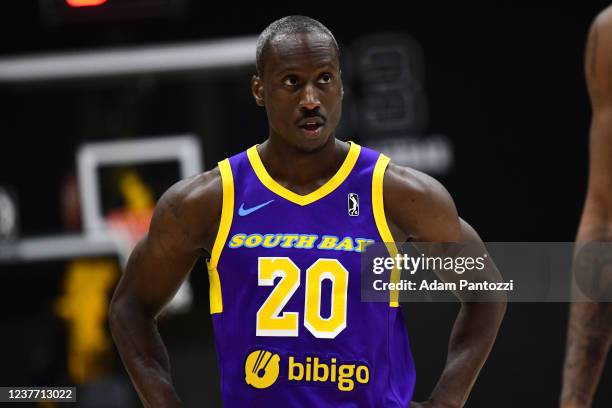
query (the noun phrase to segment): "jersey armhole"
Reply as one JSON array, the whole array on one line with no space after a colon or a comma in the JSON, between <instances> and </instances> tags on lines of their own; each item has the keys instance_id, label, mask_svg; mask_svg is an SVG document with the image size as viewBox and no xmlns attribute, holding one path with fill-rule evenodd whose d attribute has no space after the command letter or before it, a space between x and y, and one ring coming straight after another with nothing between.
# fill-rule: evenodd
<instances>
[{"instance_id":1,"label":"jersey armhole","mask_svg":"<svg viewBox=\"0 0 612 408\"><path fill-rule=\"evenodd\" d=\"M221 176L223 193L222 196L222 208L218 231L213 245L210 258L207 262L207 266L209 277L209 281L210 313L213 314L223 312L223 304L220 277L217 268L220 257L230 231L233 217L234 207L234 184L231 166L227 158L218 164Z\"/></svg>"},{"instance_id":2,"label":"jersey armhole","mask_svg":"<svg viewBox=\"0 0 612 408\"><path fill-rule=\"evenodd\" d=\"M389 255L393 258L398 254L398 251L389 227L387 221L384 208L383 184L385 171L389 164L390 160L387 156L380 154L374 168L372 184L372 205L376 226L379 233L388 250ZM390 299L389 305L392 307L399 307L399 294L397 290L389 291ZM390 282L399 283L400 273L398 269L394 268L391 273L391 277Z\"/></svg>"}]
</instances>

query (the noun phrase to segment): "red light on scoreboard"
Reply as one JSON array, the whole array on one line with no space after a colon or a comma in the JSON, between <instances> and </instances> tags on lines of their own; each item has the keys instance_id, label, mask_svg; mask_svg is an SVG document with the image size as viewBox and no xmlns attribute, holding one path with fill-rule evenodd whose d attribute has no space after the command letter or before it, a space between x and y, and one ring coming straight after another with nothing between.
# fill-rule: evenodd
<instances>
[{"instance_id":1,"label":"red light on scoreboard","mask_svg":"<svg viewBox=\"0 0 612 408\"><path fill-rule=\"evenodd\" d=\"M66 0L66 2L69 6L74 7L86 7L97 6L103 4L107 2L107 0Z\"/></svg>"},{"instance_id":2,"label":"red light on scoreboard","mask_svg":"<svg viewBox=\"0 0 612 408\"><path fill-rule=\"evenodd\" d=\"M40 6L40 13L45 22L51 25L94 23L106 23L115 21L140 20L163 18L181 18L186 15L190 0L37 0Z\"/></svg>"}]
</instances>

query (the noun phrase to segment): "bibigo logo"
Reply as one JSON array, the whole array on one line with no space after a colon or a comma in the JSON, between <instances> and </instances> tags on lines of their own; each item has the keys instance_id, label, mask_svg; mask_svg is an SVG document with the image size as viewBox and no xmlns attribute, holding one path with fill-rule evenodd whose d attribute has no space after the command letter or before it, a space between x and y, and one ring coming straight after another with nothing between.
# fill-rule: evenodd
<instances>
[{"instance_id":1,"label":"bibigo logo","mask_svg":"<svg viewBox=\"0 0 612 408\"><path fill-rule=\"evenodd\" d=\"M260 389L269 387L277 380L279 373L279 366L280 358L278 355L265 350L255 350L248 355L245 364L245 381L252 386Z\"/></svg>"},{"instance_id":2,"label":"bibigo logo","mask_svg":"<svg viewBox=\"0 0 612 408\"><path fill-rule=\"evenodd\" d=\"M287 381L300 381L314 383L336 383L339 391L353 391L355 383L368 384L370 376L368 365L362 364L338 363L336 358L332 358L327 362L316 356L307 356L303 362L298 362L294 356L288 356L286 369ZM280 355L264 350L255 350L248 355L245 364L245 380L247 384L260 389L269 387L275 383L280 373Z\"/></svg>"}]
</instances>

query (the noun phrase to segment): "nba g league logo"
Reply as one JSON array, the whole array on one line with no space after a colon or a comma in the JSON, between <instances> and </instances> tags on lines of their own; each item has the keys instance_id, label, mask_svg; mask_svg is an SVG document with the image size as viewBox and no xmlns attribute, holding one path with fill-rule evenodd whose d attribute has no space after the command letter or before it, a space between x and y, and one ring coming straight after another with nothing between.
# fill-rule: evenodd
<instances>
[{"instance_id":1,"label":"nba g league logo","mask_svg":"<svg viewBox=\"0 0 612 408\"><path fill-rule=\"evenodd\" d=\"M359 198L358 194L354 193L349 193L348 196L348 215L351 216L358 216L359 214Z\"/></svg>"}]
</instances>

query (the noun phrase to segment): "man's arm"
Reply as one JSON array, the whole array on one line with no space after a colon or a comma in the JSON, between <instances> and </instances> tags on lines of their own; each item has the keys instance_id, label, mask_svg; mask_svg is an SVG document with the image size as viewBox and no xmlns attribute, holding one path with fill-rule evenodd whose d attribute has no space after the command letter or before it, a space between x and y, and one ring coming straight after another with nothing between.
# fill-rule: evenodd
<instances>
[{"instance_id":1,"label":"man's arm","mask_svg":"<svg viewBox=\"0 0 612 408\"><path fill-rule=\"evenodd\" d=\"M589 178L587 195L577 235L577 248L574 267L579 279L591 275L592 271L577 268L580 262L581 248L590 243L606 241L612 241L612 8L609 7L598 16L592 25L589 34L585 59L585 73L592 109L591 127L590 131ZM612 307L610 303L602 303L584 302L571 304L569 321L561 398L561 407L566 408L590 407L593 399L612 339ZM611 277L605 276L599 278L608 279L609 286ZM574 288L577 298L582 295Z\"/></svg>"},{"instance_id":2,"label":"man's arm","mask_svg":"<svg viewBox=\"0 0 612 408\"><path fill-rule=\"evenodd\" d=\"M435 180L419 172L390 164L384 179L384 195L385 209L394 231L396 241L402 241L406 239L417 242L468 242L482 244L480 238L468 224L459 218L452 199L446 190ZM490 352L506 309L505 299L492 303L481 303L467 302L462 299L462 305L450 336L447 359L443 372L428 401L420 404L412 403L412 407L462 407L466 401L476 379Z\"/></svg>"},{"instance_id":3,"label":"man's arm","mask_svg":"<svg viewBox=\"0 0 612 408\"><path fill-rule=\"evenodd\" d=\"M169 189L160 199L155 210L148 235L135 247L129 259L127 267L114 294L109 311L109 321L113 338L126 368L141 400L145 407L180 407L181 403L172 384L168 354L157 328L157 318L162 309L172 298L204 249L210 250L218 225L222 200L222 185L218 168L209 172L181 181Z\"/></svg>"}]
</instances>

